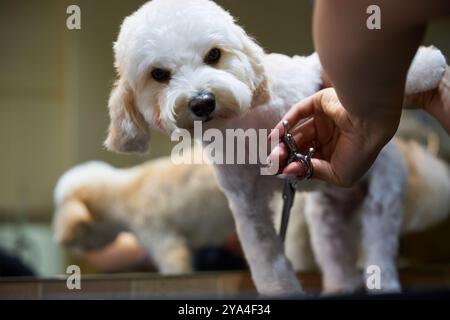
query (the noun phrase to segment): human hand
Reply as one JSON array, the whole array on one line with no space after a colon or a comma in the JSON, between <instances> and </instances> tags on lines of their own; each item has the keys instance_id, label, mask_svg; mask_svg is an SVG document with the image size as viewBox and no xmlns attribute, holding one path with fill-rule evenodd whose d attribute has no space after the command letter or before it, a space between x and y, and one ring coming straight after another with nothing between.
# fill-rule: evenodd
<instances>
[{"instance_id":1,"label":"human hand","mask_svg":"<svg viewBox=\"0 0 450 320\"><path fill-rule=\"evenodd\" d=\"M283 121L287 119L290 126L289 131L292 135L300 152L306 153L311 145L316 151L312 162L313 170L313 177L340 186L349 187L361 178L373 163L382 147L393 137L398 125L398 119L386 119L382 121L375 119L364 119L351 115L341 104L333 88L329 88L320 91L292 107L290 111L284 116L274 129L279 131L279 137L283 136L284 132ZM282 142L269 154L269 161L273 162L278 159L280 166L280 173L287 175L295 174L300 177L304 176L306 171L302 163L294 162L286 165L288 150L286 145ZM268 138L271 139L274 135L273 131Z\"/></svg>"}]
</instances>

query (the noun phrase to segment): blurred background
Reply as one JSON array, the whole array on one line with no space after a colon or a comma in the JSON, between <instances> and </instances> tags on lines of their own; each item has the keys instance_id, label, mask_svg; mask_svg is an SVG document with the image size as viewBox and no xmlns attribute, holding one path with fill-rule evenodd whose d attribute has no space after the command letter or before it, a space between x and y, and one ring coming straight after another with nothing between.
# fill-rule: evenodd
<instances>
[{"instance_id":1,"label":"blurred background","mask_svg":"<svg viewBox=\"0 0 450 320\"><path fill-rule=\"evenodd\" d=\"M141 163L148 159L170 154L171 146L168 138L153 132L150 154L142 156L114 154L106 151L102 145L108 125L107 101L115 76L113 66L112 44L116 37L123 18L137 9L145 1L135 0L92 0L80 1L50 0L0 0L0 229L0 248L24 261L37 276L48 276L64 273L66 265L73 259L53 243L50 223L53 213L52 191L58 178L67 170L77 164L92 159L102 160L119 167L127 167ZM291 55L306 55L313 51L311 35L311 16L312 6L310 1L286 0L281 1L269 0L219 0L219 4L231 11L241 25L263 45L266 50ZM447 222L431 231L432 235L413 235L411 239L402 245L403 251L420 256L427 263L449 263L448 242L449 226ZM425 43L434 45L441 49L446 56L450 57L450 19L434 21L430 24ZM439 154L449 160L449 138L427 117L414 112L413 119L430 127L439 139ZM72 3L81 7L81 30L67 30L66 25L66 7ZM419 128L404 121L402 125L404 134L422 136Z\"/></svg>"}]
</instances>

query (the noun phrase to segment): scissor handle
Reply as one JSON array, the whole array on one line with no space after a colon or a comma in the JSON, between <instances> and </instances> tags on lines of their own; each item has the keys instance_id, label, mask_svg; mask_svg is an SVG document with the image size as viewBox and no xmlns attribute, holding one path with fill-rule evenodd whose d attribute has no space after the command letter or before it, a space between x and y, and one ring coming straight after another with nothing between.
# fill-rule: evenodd
<instances>
[{"instance_id":1,"label":"scissor handle","mask_svg":"<svg viewBox=\"0 0 450 320\"><path fill-rule=\"evenodd\" d=\"M288 164L294 161L301 162L306 168L306 174L304 179L310 179L313 174L313 167L311 161L311 159L315 152L315 149L312 147L310 147L306 155L302 153L297 151L297 147L295 142L291 133L289 133L288 122L286 119L282 123L284 127L284 132L283 139L289 149L289 153Z\"/></svg>"}]
</instances>

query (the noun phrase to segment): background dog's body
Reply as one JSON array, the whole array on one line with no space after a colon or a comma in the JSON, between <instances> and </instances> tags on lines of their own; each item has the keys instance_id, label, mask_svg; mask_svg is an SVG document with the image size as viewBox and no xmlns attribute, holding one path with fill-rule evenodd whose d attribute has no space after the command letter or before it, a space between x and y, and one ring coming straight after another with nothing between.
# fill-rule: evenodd
<instances>
[{"instance_id":1,"label":"background dog's body","mask_svg":"<svg viewBox=\"0 0 450 320\"><path fill-rule=\"evenodd\" d=\"M55 200L56 212L54 222L56 240L61 244L74 250L83 251L99 249L112 242L120 231L132 231L147 250L161 273L180 273L192 271L192 251L203 246L222 246L235 229L225 196L219 190L209 165L174 165L169 158L163 158L129 169L118 169L102 162L91 162L74 167L61 177L55 189Z\"/></svg>"}]
</instances>

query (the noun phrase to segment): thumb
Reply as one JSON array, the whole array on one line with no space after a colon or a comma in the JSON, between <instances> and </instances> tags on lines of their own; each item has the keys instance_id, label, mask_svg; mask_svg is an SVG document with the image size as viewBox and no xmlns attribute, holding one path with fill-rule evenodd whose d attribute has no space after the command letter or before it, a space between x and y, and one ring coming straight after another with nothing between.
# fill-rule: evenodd
<instances>
[{"instance_id":1,"label":"thumb","mask_svg":"<svg viewBox=\"0 0 450 320\"><path fill-rule=\"evenodd\" d=\"M331 119L335 124L339 126L344 123L348 121L347 115L347 111L343 107L338 98L335 91L331 88L327 89L323 89L316 97L316 105L320 106L324 114Z\"/></svg>"}]
</instances>

